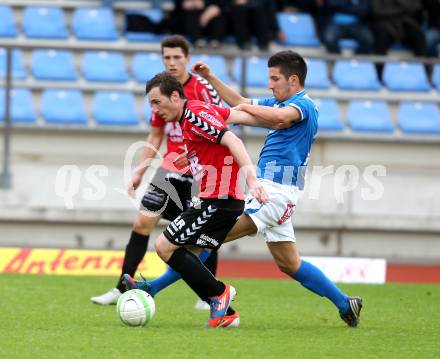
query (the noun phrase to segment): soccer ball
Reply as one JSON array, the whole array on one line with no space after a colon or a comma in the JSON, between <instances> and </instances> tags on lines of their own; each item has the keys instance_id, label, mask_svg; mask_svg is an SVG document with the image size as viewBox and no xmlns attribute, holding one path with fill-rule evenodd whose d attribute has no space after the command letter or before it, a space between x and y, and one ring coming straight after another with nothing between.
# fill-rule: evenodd
<instances>
[{"instance_id":1,"label":"soccer ball","mask_svg":"<svg viewBox=\"0 0 440 359\"><path fill-rule=\"evenodd\" d=\"M121 321L128 326L144 326L153 318L155 311L155 303L152 296L146 292L138 289L134 289L127 291L120 296L117 302L116 310Z\"/></svg>"}]
</instances>

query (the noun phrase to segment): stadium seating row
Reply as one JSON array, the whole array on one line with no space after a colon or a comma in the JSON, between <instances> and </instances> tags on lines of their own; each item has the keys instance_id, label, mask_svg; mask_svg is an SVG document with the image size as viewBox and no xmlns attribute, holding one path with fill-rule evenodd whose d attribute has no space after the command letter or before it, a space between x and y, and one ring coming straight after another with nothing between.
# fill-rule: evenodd
<instances>
[{"instance_id":1,"label":"stadium seating row","mask_svg":"<svg viewBox=\"0 0 440 359\"><path fill-rule=\"evenodd\" d=\"M64 13L61 7L28 6L24 9L22 17L22 29L26 37L31 38L62 39L66 39L69 35ZM78 8L74 10L72 21L72 31L75 37L84 40L92 40L111 41L119 38L114 13L108 8L102 8ZM278 21L281 28L286 34L287 38L284 44L290 46L298 46L319 47L320 43L316 33L312 17L308 14L292 14L278 13ZM5 5L0 7L0 17L2 21L0 25L0 37L16 37L18 32L14 22L14 15L11 7ZM137 41L157 41L158 37L152 34L128 34L127 39ZM154 8L141 11L153 21L158 21L163 15L160 9Z\"/></svg>"},{"instance_id":2,"label":"stadium seating row","mask_svg":"<svg viewBox=\"0 0 440 359\"><path fill-rule=\"evenodd\" d=\"M75 67L75 59L73 53L67 50L34 50L31 55L30 66L32 75L36 80L73 81L78 80L78 73ZM95 51L85 51L82 56L81 71L86 81L99 82L126 82L129 78L123 53L117 52ZM381 88L374 64L369 62L352 60L337 60L334 65L332 71L332 79L337 87L344 90L356 90L375 91ZM387 88L392 91L428 91L432 89L423 65L418 63L402 63L386 63L384 67L383 80ZM132 75L137 82L143 83L156 73L163 70L162 60L157 53L136 53L133 57L131 67ZM308 88L328 89L332 84L328 74L326 61L319 59L309 59L308 64L309 69L306 84ZM246 68L247 86L254 87L265 87L267 83L267 58L259 57L250 57ZM217 55L193 55L192 62L202 60L208 63L224 81L230 82L226 61L224 57ZM13 53L13 77L19 79L25 79L27 75L21 50L15 49ZM240 83L242 67L241 58L234 60L233 73L233 80ZM440 90L440 64L435 64L433 72L432 81L435 87ZM4 77L6 70L6 51L0 48L0 77Z\"/></svg>"},{"instance_id":3,"label":"stadium seating row","mask_svg":"<svg viewBox=\"0 0 440 359\"><path fill-rule=\"evenodd\" d=\"M88 117L82 92L75 90L57 90L49 89L42 92L40 111L46 124L61 124L88 125ZM138 126L142 121L137 114L134 96L130 92L99 91L94 94L91 115L99 125ZM346 114L346 121L353 132L370 132L393 133L395 129L387 103L383 101L371 101L353 100L348 103ZM412 102L404 101L399 104L397 116L399 126L402 132L410 134L440 134L440 117L439 110L436 104L427 102ZM32 96L30 91L26 89L14 89L11 93L11 115L14 123L35 123L37 118L32 102ZM345 127L336 101L326 99L316 100L317 105L320 110L319 125L321 131L343 131ZM0 92L0 120L4 121L5 104L4 100L5 96L3 88ZM149 118L151 111L148 102L144 100L144 118Z\"/></svg>"}]
</instances>

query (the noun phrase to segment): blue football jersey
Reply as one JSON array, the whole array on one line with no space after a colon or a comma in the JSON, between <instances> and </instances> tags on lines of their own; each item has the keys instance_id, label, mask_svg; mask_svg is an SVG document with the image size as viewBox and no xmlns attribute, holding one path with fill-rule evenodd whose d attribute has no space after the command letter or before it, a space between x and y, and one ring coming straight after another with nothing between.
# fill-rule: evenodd
<instances>
[{"instance_id":1,"label":"blue football jersey","mask_svg":"<svg viewBox=\"0 0 440 359\"><path fill-rule=\"evenodd\" d=\"M292 106L300 112L301 117L300 121L296 122L290 127L286 129L274 130L269 131L259 157L258 166L258 176L281 184L293 185L303 189L304 185L304 179L311 147L318 130L318 109L310 97L302 90L285 101L280 103L274 97L252 101L252 103L264 106L279 107Z\"/></svg>"}]
</instances>

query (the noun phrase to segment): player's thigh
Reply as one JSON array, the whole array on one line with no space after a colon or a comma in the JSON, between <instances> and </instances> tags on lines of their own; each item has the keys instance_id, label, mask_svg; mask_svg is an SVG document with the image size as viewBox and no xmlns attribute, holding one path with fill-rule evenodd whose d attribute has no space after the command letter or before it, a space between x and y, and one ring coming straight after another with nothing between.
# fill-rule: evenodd
<instances>
[{"instance_id":1,"label":"player's thigh","mask_svg":"<svg viewBox=\"0 0 440 359\"><path fill-rule=\"evenodd\" d=\"M146 211L139 211L134 220L133 225L133 230L138 233L143 235L147 235L151 234L151 233L157 224L161 216L155 213Z\"/></svg>"},{"instance_id":2,"label":"player's thigh","mask_svg":"<svg viewBox=\"0 0 440 359\"><path fill-rule=\"evenodd\" d=\"M159 168L156 173L141 201L140 210L162 216L164 219L173 220L183 211L187 208L187 203L190 199L192 178L188 178L176 173L168 171L162 168Z\"/></svg>"},{"instance_id":3,"label":"player's thigh","mask_svg":"<svg viewBox=\"0 0 440 359\"><path fill-rule=\"evenodd\" d=\"M296 244L293 242L268 242L266 243L270 252L281 271L289 275L294 275L299 268L300 264L300 259L298 250Z\"/></svg>"},{"instance_id":4,"label":"player's thigh","mask_svg":"<svg viewBox=\"0 0 440 359\"><path fill-rule=\"evenodd\" d=\"M248 215L244 214L242 214L234 225L232 229L228 232L227 236L224 242L229 242L243 237L248 235L252 235L256 233L257 231L257 227L253 221Z\"/></svg>"}]
</instances>

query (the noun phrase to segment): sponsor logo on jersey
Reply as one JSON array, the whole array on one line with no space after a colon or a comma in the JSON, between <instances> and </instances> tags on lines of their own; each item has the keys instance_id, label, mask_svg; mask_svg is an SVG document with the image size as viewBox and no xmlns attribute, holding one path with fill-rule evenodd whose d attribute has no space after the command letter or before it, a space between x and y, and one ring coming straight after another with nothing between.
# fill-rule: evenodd
<instances>
[{"instance_id":1,"label":"sponsor logo on jersey","mask_svg":"<svg viewBox=\"0 0 440 359\"><path fill-rule=\"evenodd\" d=\"M223 125L216 117L211 114L205 111L201 111L197 114L201 117L208 121L212 124L219 127L223 127Z\"/></svg>"}]
</instances>

